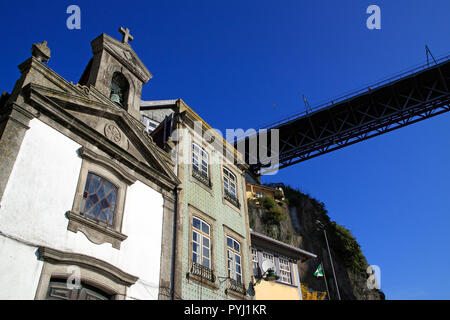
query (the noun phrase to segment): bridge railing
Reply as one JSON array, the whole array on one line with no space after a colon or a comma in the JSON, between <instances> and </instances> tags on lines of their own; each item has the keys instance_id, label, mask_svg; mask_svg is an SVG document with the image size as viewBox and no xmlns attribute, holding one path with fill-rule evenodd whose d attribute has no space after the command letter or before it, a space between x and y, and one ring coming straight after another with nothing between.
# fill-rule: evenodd
<instances>
[{"instance_id":1,"label":"bridge railing","mask_svg":"<svg viewBox=\"0 0 450 320\"><path fill-rule=\"evenodd\" d=\"M280 120L263 125L260 129L269 129L274 128L280 125L289 121L319 110L333 105L351 98L357 97L357 96L380 87L384 85L394 81L419 72L424 70L433 68L437 65L450 60L450 55L446 55L436 59L431 66L431 63L420 64L420 65L407 69L406 71L402 71L372 84L349 92L332 99L328 99L326 102L318 104L312 107L308 110L290 115Z\"/></svg>"}]
</instances>

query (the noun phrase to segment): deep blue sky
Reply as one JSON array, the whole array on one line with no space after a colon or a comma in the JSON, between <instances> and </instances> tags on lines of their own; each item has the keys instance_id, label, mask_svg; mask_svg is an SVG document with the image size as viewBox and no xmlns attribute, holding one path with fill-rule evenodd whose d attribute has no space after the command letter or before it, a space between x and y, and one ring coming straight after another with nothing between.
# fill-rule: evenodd
<instances>
[{"instance_id":1,"label":"deep blue sky","mask_svg":"<svg viewBox=\"0 0 450 320\"><path fill-rule=\"evenodd\" d=\"M2 38L0 89L10 92L19 75L17 65L29 57L31 44L46 39L53 53L48 66L70 81L77 82L91 56L90 41L103 32L120 39L117 29L121 26L130 28L135 39L131 44L155 77L143 89L143 100L182 98L215 128L254 128L304 109L301 97L304 93L312 105L425 61L425 43L429 46L435 56L449 53L450 4L449 0L417 1L407 0L385 1L268 1L111 1L2 1L0 5ZM282 170L276 176L264 179L265 182L280 181L299 188L324 202L332 219L350 229L359 242L369 262L381 266L381 286L388 299L450 299L450 231L450 207L448 194L450 187L450 113L437 117ZM382 30L366 29L366 9L371 3L381 7ZM67 30L66 25L66 7L75 3L81 7L81 30Z\"/></svg>"}]
</instances>

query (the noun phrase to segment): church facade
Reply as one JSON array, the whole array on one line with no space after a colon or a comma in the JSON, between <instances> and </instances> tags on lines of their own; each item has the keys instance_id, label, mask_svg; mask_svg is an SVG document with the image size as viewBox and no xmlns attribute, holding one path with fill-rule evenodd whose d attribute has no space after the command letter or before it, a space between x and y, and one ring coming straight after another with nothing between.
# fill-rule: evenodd
<instances>
[{"instance_id":1,"label":"church facade","mask_svg":"<svg viewBox=\"0 0 450 320\"><path fill-rule=\"evenodd\" d=\"M50 58L50 50L45 42L33 45L31 57L19 66L21 76L10 95L3 95L0 101L0 241L0 299L172 299L174 290L174 237L177 188L181 182L174 172L174 164L169 154L154 143L140 120L141 89L152 76L128 43L131 39L128 30L120 29L124 34L123 41L118 41L104 33L92 41L93 56L78 84L68 82L45 64Z\"/></svg>"}]
</instances>

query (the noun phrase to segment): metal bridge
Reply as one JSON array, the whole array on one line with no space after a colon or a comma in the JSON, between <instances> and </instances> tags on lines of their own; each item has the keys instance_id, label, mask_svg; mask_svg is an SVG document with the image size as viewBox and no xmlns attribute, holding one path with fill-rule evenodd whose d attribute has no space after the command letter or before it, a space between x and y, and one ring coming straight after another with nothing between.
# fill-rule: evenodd
<instances>
[{"instance_id":1,"label":"metal bridge","mask_svg":"<svg viewBox=\"0 0 450 320\"><path fill-rule=\"evenodd\" d=\"M269 155L273 157L279 157L279 164L275 167L267 167L260 161L259 156L249 155L249 139L253 137L246 137L234 143L246 143L245 161L250 164L250 170L256 174L262 174L278 169L284 168L295 164L344 147L414 123L450 111L450 55L434 61L433 65L426 64L399 74L365 88L317 106L300 114L296 114L282 120L263 127L262 129L279 129L279 154ZM266 149L271 149L270 133Z\"/></svg>"}]
</instances>

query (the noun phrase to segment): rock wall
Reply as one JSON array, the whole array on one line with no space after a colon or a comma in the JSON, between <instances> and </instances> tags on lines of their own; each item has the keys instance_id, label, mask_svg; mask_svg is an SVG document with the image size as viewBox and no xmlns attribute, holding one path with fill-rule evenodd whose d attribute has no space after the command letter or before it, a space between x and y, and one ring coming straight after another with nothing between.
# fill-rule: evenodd
<instances>
[{"instance_id":1,"label":"rock wall","mask_svg":"<svg viewBox=\"0 0 450 320\"><path fill-rule=\"evenodd\" d=\"M315 291L329 292L331 300L338 299L338 295L323 230L319 229L314 221L319 220L324 224L326 230L341 300L385 300L383 292L375 289L369 290L366 284L368 276L365 272L368 266L367 261L360 251L359 246L349 232L344 232L344 238L339 231L346 230L330 220L325 209L324 204L296 190L284 185L284 188L287 200L283 201L279 204L286 214L283 220L276 224L265 224L264 216L267 212L267 209L249 199L249 215L250 227L254 230L289 244L316 254L319 257L298 264L300 276L302 284ZM317 279L313 274L322 261L328 286L328 291L323 277ZM352 243L352 248L358 248L350 251L344 244L348 242Z\"/></svg>"}]
</instances>

